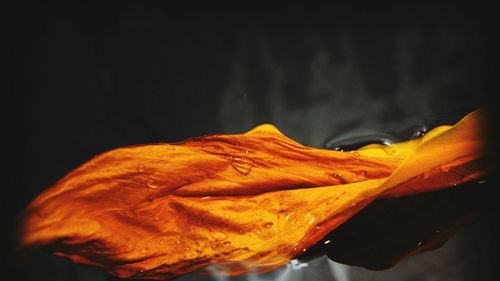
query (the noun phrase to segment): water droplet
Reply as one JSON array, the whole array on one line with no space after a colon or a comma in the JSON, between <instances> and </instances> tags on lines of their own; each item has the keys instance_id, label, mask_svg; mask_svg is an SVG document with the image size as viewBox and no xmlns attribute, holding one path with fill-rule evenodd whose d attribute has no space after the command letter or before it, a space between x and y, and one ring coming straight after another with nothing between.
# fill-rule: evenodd
<instances>
[{"instance_id":1,"label":"water droplet","mask_svg":"<svg viewBox=\"0 0 500 281\"><path fill-rule=\"evenodd\" d=\"M388 146L383 148L384 152L385 152L389 155L393 156L397 154L397 150L393 147L392 146Z\"/></svg>"},{"instance_id":2,"label":"water droplet","mask_svg":"<svg viewBox=\"0 0 500 281\"><path fill-rule=\"evenodd\" d=\"M422 245L422 241L420 241L417 245L417 247L421 246Z\"/></svg>"},{"instance_id":3,"label":"water droplet","mask_svg":"<svg viewBox=\"0 0 500 281\"><path fill-rule=\"evenodd\" d=\"M212 198L211 197L211 196L205 196L200 199L205 200Z\"/></svg>"},{"instance_id":4,"label":"water droplet","mask_svg":"<svg viewBox=\"0 0 500 281\"><path fill-rule=\"evenodd\" d=\"M148 179L146 183L146 185L148 188L155 189L158 187L157 182L153 179Z\"/></svg>"},{"instance_id":5,"label":"water droplet","mask_svg":"<svg viewBox=\"0 0 500 281\"><path fill-rule=\"evenodd\" d=\"M245 150L245 154L248 154L250 152L247 150Z\"/></svg>"},{"instance_id":6,"label":"water droplet","mask_svg":"<svg viewBox=\"0 0 500 281\"><path fill-rule=\"evenodd\" d=\"M217 144L212 145L210 147L215 151L220 152L224 151L223 147Z\"/></svg>"},{"instance_id":7,"label":"water droplet","mask_svg":"<svg viewBox=\"0 0 500 281\"><path fill-rule=\"evenodd\" d=\"M290 214L286 214L285 217L285 221L288 221L290 218Z\"/></svg>"},{"instance_id":8,"label":"water droplet","mask_svg":"<svg viewBox=\"0 0 500 281\"><path fill-rule=\"evenodd\" d=\"M213 239L218 240L223 240L227 239L228 235L226 233L218 231L214 231L216 232L210 232L210 236L211 235Z\"/></svg>"},{"instance_id":9,"label":"water droplet","mask_svg":"<svg viewBox=\"0 0 500 281\"><path fill-rule=\"evenodd\" d=\"M261 234L261 230L259 229L257 229L256 233L259 234Z\"/></svg>"},{"instance_id":10,"label":"water droplet","mask_svg":"<svg viewBox=\"0 0 500 281\"><path fill-rule=\"evenodd\" d=\"M318 229L320 229L320 226L316 226L315 228Z\"/></svg>"},{"instance_id":11,"label":"water droplet","mask_svg":"<svg viewBox=\"0 0 500 281\"><path fill-rule=\"evenodd\" d=\"M263 226L266 228L271 228L273 226L273 222L266 222Z\"/></svg>"},{"instance_id":12,"label":"water droplet","mask_svg":"<svg viewBox=\"0 0 500 281\"><path fill-rule=\"evenodd\" d=\"M145 166L145 165L141 163L141 164L138 165L136 169L137 169L137 172L141 173L144 172Z\"/></svg>"},{"instance_id":13,"label":"water droplet","mask_svg":"<svg viewBox=\"0 0 500 281\"><path fill-rule=\"evenodd\" d=\"M234 169L239 173L243 175L246 175L250 174L251 170L254 167L250 164L245 162L234 162L231 164Z\"/></svg>"},{"instance_id":14,"label":"water droplet","mask_svg":"<svg viewBox=\"0 0 500 281\"><path fill-rule=\"evenodd\" d=\"M302 248L304 249L301 251L306 252L306 248Z\"/></svg>"},{"instance_id":15,"label":"water droplet","mask_svg":"<svg viewBox=\"0 0 500 281\"><path fill-rule=\"evenodd\" d=\"M348 182L343 178L343 177L341 173L335 173L330 176L332 177L341 184L344 184Z\"/></svg>"},{"instance_id":16,"label":"water droplet","mask_svg":"<svg viewBox=\"0 0 500 281\"><path fill-rule=\"evenodd\" d=\"M330 241L332 240L327 240L325 241L324 242L325 246L326 245L332 242Z\"/></svg>"},{"instance_id":17,"label":"water droplet","mask_svg":"<svg viewBox=\"0 0 500 281\"><path fill-rule=\"evenodd\" d=\"M141 273L145 272L143 271L145 270L140 270Z\"/></svg>"},{"instance_id":18,"label":"water droplet","mask_svg":"<svg viewBox=\"0 0 500 281\"><path fill-rule=\"evenodd\" d=\"M210 244L210 247L215 250L216 249L223 247L222 243L218 242L214 242Z\"/></svg>"}]
</instances>

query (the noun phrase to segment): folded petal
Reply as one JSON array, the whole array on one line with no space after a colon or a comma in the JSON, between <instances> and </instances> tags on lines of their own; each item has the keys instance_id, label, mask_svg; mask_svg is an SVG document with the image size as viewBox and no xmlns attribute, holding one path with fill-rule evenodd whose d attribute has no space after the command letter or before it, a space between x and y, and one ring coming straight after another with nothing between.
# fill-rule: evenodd
<instances>
[{"instance_id":1,"label":"folded petal","mask_svg":"<svg viewBox=\"0 0 500 281\"><path fill-rule=\"evenodd\" d=\"M120 148L98 155L71 172L36 198L23 212L21 245L26 248L46 247L58 255L67 257L77 263L94 265L122 278L142 278L164 280L197 270L212 264L223 263L234 264L228 268L227 274L234 275L242 273L251 268L253 272L264 272L279 267L308 248L377 198L401 196L430 191L477 179L487 172L482 160L485 145L482 133L481 110L468 115L455 125L438 127L421 138L389 146L371 145L349 152L318 149L304 146L286 137L273 126L266 123L242 135L212 135L190 139L180 143L169 144L165 143Z\"/></svg>"}]
</instances>

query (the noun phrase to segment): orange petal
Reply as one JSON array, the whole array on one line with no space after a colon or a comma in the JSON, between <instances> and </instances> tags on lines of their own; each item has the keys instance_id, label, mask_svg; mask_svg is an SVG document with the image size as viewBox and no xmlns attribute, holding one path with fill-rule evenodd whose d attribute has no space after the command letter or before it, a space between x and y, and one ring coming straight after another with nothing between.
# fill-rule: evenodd
<instances>
[{"instance_id":1,"label":"orange petal","mask_svg":"<svg viewBox=\"0 0 500 281\"><path fill-rule=\"evenodd\" d=\"M97 266L119 277L147 278L161 280L175 277L216 263L229 263L227 274L234 275L250 269L254 272L269 271L284 264L320 239L374 200L380 197L400 196L439 189L475 179L486 173L482 162L484 142L481 127L481 110L467 116L454 126L442 126L431 131L422 138L390 146L370 145L353 152L342 152L306 147L286 137L273 126L266 123L242 135L213 135L190 139L182 143L143 145L116 149L102 154L81 165L35 199L23 213L21 245L26 248L49 247L55 254L67 257L75 262Z\"/></svg>"}]
</instances>

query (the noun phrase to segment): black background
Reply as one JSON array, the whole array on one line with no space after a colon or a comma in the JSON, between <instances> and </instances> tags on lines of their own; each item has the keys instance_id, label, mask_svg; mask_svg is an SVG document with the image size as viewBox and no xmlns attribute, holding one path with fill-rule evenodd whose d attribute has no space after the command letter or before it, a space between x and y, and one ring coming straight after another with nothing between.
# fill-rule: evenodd
<instances>
[{"instance_id":1,"label":"black background","mask_svg":"<svg viewBox=\"0 0 500 281\"><path fill-rule=\"evenodd\" d=\"M110 6L60 1L13 8L9 25L13 38L7 40L13 48L11 55L12 91L6 94L9 145L6 149L9 169L8 185L4 187L2 222L10 229L12 218L33 198L79 164L106 150L132 144L179 141L192 136L215 133L240 133L264 122L274 123L286 134L305 144L320 147L328 137L353 128L387 130L401 129L436 116L458 117L485 105L494 109L494 96L498 91L495 16L491 7L428 5L352 7L340 6L324 6L316 8L290 7L259 9L194 7L173 8L159 2L122 2ZM58 260L48 262L49 256L36 256L21 263L17 262L10 276L15 280L86 280L84 271L70 274L72 266ZM478 258L493 260L495 241L491 249L479 254ZM493 219L486 228L491 239L498 231ZM479 273L488 278L493 276L493 262ZM495 198L485 198L485 205L495 206ZM496 132L487 137L495 141ZM489 209L494 214L496 206Z\"/></svg>"}]
</instances>

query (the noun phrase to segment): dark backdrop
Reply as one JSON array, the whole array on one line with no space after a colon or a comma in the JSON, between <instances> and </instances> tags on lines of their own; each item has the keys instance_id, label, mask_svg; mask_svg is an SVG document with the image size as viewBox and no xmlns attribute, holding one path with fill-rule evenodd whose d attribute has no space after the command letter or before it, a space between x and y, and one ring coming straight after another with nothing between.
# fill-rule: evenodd
<instances>
[{"instance_id":1,"label":"dark backdrop","mask_svg":"<svg viewBox=\"0 0 500 281\"><path fill-rule=\"evenodd\" d=\"M7 148L9 175L8 186L4 186L3 222L7 227L14 216L35 196L82 162L101 152L121 146L162 141L171 142L210 133L240 133L264 122L274 123L286 134L307 145L321 147L329 137L349 133L394 132L436 117L456 118L483 106L491 105L497 91L495 16L491 7L429 5L352 7L324 6L316 8L288 7L260 9L222 8L171 8L168 4L125 2L111 6L59 1L12 9L12 54L13 91L8 94L8 137L11 142ZM87 280L96 274L47 255L39 254L17 266L11 277L18 280ZM472 272L465 280L480 270L484 276L492 276L492 250L487 249L491 244L481 244L476 259L485 259L485 265L471 268ZM487 224L486 231L496 231L496 226Z\"/></svg>"}]
</instances>

